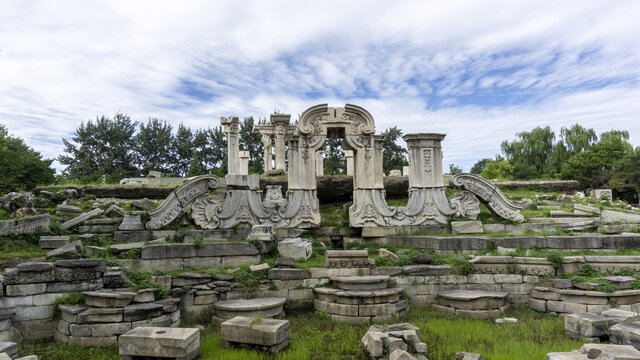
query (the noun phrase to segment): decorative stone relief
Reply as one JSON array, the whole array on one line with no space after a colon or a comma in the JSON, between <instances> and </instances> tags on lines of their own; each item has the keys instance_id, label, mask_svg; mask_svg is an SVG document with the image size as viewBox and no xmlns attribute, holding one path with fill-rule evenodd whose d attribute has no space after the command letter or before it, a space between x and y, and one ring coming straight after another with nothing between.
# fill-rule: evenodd
<instances>
[{"instance_id":1,"label":"decorative stone relief","mask_svg":"<svg viewBox=\"0 0 640 360\"><path fill-rule=\"evenodd\" d=\"M289 202L283 198L282 191L282 185L266 185L266 191L265 198L263 201L264 206L269 209L277 208L285 208Z\"/></svg>"},{"instance_id":2,"label":"decorative stone relief","mask_svg":"<svg viewBox=\"0 0 640 360\"><path fill-rule=\"evenodd\" d=\"M211 190L218 188L220 184L219 178L213 175L204 175L193 178L174 190L163 202L159 207L153 210L149 211L150 220L146 225L147 230L155 230L167 225L177 218L193 200L197 198Z\"/></svg>"},{"instance_id":3,"label":"decorative stone relief","mask_svg":"<svg viewBox=\"0 0 640 360\"><path fill-rule=\"evenodd\" d=\"M521 206L508 200L504 194L494 185L479 175L467 173L455 174L450 178L449 182L451 186L469 191L473 193L496 215L504 219L520 222L524 222L524 216L520 214Z\"/></svg>"},{"instance_id":4,"label":"decorative stone relief","mask_svg":"<svg viewBox=\"0 0 640 360\"><path fill-rule=\"evenodd\" d=\"M631 224L640 224L640 213L632 213L616 211L608 210L603 210L601 215L602 221L610 223L617 222Z\"/></svg>"},{"instance_id":5,"label":"decorative stone relief","mask_svg":"<svg viewBox=\"0 0 640 360\"><path fill-rule=\"evenodd\" d=\"M48 214L44 214L17 220L12 220L4 221L0 222L0 235L19 234L25 234L34 233L40 231L48 231L50 228L51 216Z\"/></svg>"},{"instance_id":6,"label":"decorative stone relief","mask_svg":"<svg viewBox=\"0 0 640 360\"><path fill-rule=\"evenodd\" d=\"M458 217L463 217L475 220L480 212L480 203L474 194L465 190L461 190L457 191L453 198L449 201L451 205L456 211L455 216Z\"/></svg>"}]
</instances>

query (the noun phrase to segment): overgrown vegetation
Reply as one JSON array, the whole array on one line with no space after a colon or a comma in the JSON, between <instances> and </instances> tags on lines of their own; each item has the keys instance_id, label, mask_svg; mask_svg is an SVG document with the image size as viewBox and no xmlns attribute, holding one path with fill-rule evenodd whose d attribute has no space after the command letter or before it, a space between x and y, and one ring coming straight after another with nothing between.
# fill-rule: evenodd
<instances>
[{"instance_id":1,"label":"overgrown vegetation","mask_svg":"<svg viewBox=\"0 0 640 360\"><path fill-rule=\"evenodd\" d=\"M149 272L139 272L129 271L127 275L135 290L146 289L152 288L155 289L154 295L156 300L165 299L168 295L168 290L160 284L156 283L151 280L153 274Z\"/></svg>"}]
</instances>

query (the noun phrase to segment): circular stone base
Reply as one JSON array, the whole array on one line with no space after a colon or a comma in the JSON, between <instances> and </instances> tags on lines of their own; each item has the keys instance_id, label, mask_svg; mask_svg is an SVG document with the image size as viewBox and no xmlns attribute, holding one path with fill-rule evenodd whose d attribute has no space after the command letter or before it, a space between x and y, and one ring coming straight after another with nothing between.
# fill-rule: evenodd
<instances>
[{"instance_id":1,"label":"circular stone base","mask_svg":"<svg viewBox=\"0 0 640 360\"><path fill-rule=\"evenodd\" d=\"M233 300L221 301L214 304L215 317L222 319L230 319L237 316L252 317L257 314L261 314L264 318L272 318L280 316L283 312L283 307L286 301L286 298L256 298L258 299L238 300Z\"/></svg>"},{"instance_id":2,"label":"circular stone base","mask_svg":"<svg viewBox=\"0 0 640 360\"><path fill-rule=\"evenodd\" d=\"M385 289L388 287L389 275L380 275L378 276L358 276L336 277L331 279L333 286L338 289L350 291L367 291Z\"/></svg>"},{"instance_id":3,"label":"circular stone base","mask_svg":"<svg viewBox=\"0 0 640 360\"><path fill-rule=\"evenodd\" d=\"M440 305L462 310L470 310L474 311L479 310L497 310L504 306L505 306L508 293L507 292L503 292L476 290L446 290L438 293L438 301Z\"/></svg>"}]
</instances>

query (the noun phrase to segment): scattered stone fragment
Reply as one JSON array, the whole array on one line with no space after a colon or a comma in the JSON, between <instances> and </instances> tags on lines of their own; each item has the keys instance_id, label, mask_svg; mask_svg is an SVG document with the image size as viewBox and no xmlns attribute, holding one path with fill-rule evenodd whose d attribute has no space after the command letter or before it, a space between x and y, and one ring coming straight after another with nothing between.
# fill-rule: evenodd
<instances>
[{"instance_id":1,"label":"scattered stone fragment","mask_svg":"<svg viewBox=\"0 0 640 360\"><path fill-rule=\"evenodd\" d=\"M82 252L83 248L82 244L79 240L72 243L58 248L48 252L45 259L56 259L54 258L63 259L72 259L76 257L78 253Z\"/></svg>"},{"instance_id":2,"label":"scattered stone fragment","mask_svg":"<svg viewBox=\"0 0 640 360\"><path fill-rule=\"evenodd\" d=\"M106 209L104 214L109 217L113 215L124 216L125 212L125 210L114 204L110 206Z\"/></svg>"},{"instance_id":3,"label":"scattered stone fragment","mask_svg":"<svg viewBox=\"0 0 640 360\"><path fill-rule=\"evenodd\" d=\"M379 256L382 258L388 259L391 263L394 263L398 261L399 259L397 255L390 251L385 248L380 248L379 251Z\"/></svg>"},{"instance_id":4,"label":"scattered stone fragment","mask_svg":"<svg viewBox=\"0 0 640 360\"><path fill-rule=\"evenodd\" d=\"M267 263L262 263L264 264L254 265L250 265L250 268L249 266L252 275L255 276L262 274L260 273L265 273L269 271L270 267Z\"/></svg>"},{"instance_id":5,"label":"scattered stone fragment","mask_svg":"<svg viewBox=\"0 0 640 360\"><path fill-rule=\"evenodd\" d=\"M278 243L278 251L282 256L286 257L290 257L296 260L302 260L307 261L311 257L312 251L312 244L308 241L301 238L288 238Z\"/></svg>"},{"instance_id":6,"label":"scattered stone fragment","mask_svg":"<svg viewBox=\"0 0 640 360\"><path fill-rule=\"evenodd\" d=\"M503 317L505 318L499 318L495 320L495 322L500 324L509 323L513 323L513 324L517 323L518 320L515 318Z\"/></svg>"},{"instance_id":7,"label":"scattered stone fragment","mask_svg":"<svg viewBox=\"0 0 640 360\"><path fill-rule=\"evenodd\" d=\"M456 355L456 359L459 360L485 360L485 359L481 354L465 352L457 352Z\"/></svg>"},{"instance_id":8,"label":"scattered stone fragment","mask_svg":"<svg viewBox=\"0 0 640 360\"><path fill-rule=\"evenodd\" d=\"M131 206L139 209L149 211L155 209L155 203L147 198L143 198L145 199L131 201Z\"/></svg>"},{"instance_id":9,"label":"scattered stone fragment","mask_svg":"<svg viewBox=\"0 0 640 360\"><path fill-rule=\"evenodd\" d=\"M411 258L412 262L416 264L432 264L433 262L433 256L429 254L416 254L418 255L413 255Z\"/></svg>"},{"instance_id":10,"label":"scattered stone fragment","mask_svg":"<svg viewBox=\"0 0 640 360\"><path fill-rule=\"evenodd\" d=\"M275 263L275 267L278 268L295 268L295 261L293 258L287 257L280 257L276 259Z\"/></svg>"},{"instance_id":11,"label":"scattered stone fragment","mask_svg":"<svg viewBox=\"0 0 640 360\"><path fill-rule=\"evenodd\" d=\"M56 206L56 210L55 215L62 216L74 216L79 214L82 213L82 209L78 207L66 204L60 204Z\"/></svg>"},{"instance_id":12,"label":"scattered stone fragment","mask_svg":"<svg viewBox=\"0 0 640 360\"><path fill-rule=\"evenodd\" d=\"M107 250L105 248L96 246L84 246L85 256L92 257L96 255L100 255L105 254Z\"/></svg>"}]
</instances>

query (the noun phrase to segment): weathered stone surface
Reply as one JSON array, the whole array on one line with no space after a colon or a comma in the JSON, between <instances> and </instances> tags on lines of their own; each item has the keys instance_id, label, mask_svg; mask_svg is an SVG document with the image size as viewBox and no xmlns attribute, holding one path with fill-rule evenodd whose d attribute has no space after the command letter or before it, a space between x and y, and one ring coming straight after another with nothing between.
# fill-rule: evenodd
<instances>
[{"instance_id":1,"label":"weathered stone surface","mask_svg":"<svg viewBox=\"0 0 640 360\"><path fill-rule=\"evenodd\" d=\"M93 291L83 292L83 297L86 305L91 306L103 308L112 307L122 307L131 303L136 294L131 292L115 292Z\"/></svg>"},{"instance_id":2,"label":"weathered stone surface","mask_svg":"<svg viewBox=\"0 0 640 360\"><path fill-rule=\"evenodd\" d=\"M43 214L16 220L0 221L0 235L5 236L11 234L29 234L42 231L46 232L50 230L51 215L47 214Z\"/></svg>"},{"instance_id":3,"label":"weathered stone surface","mask_svg":"<svg viewBox=\"0 0 640 360\"><path fill-rule=\"evenodd\" d=\"M47 284L47 293L60 293L74 291L88 291L102 289L103 287L103 279L94 279L92 280L81 281L65 282L55 282Z\"/></svg>"},{"instance_id":4,"label":"weathered stone surface","mask_svg":"<svg viewBox=\"0 0 640 360\"><path fill-rule=\"evenodd\" d=\"M457 352L456 355L456 359L459 360L485 360L485 359L481 354L465 352Z\"/></svg>"},{"instance_id":5,"label":"weathered stone surface","mask_svg":"<svg viewBox=\"0 0 640 360\"><path fill-rule=\"evenodd\" d=\"M606 344L584 344L580 350L581 353L586 354L588 359L610 359L614 360L635 359L640 359L640 351L631 346Z\"/></svg>"},{"instance_id":6,"label":"weathered stone surface","mask_svg":"<svg viewBox=\"0 0 640 360\"><path fill-rule=\"evenodd\" d=\"M595 189L590 191L590 197L600 200L614 201L613 200L612 189Z\"/></svg>"},{"instance_id":7,"label":"weathered stone surface","mask_svg":"<svg viewBox=\"0 0 640 360\"><path fill-rule=\"evenodd\" d=\"M67 230L74 226L79 224L91 218L101 214L105 211L101 209L95 209L91 211L83 214L72 219L62 224L60 227L61 230Z\"/></svg>"},{"instance_id":8,"label":"weathered stone surface","mask_svg":"<svg viewBox=\"0 0 640 360\"><path fill-rule=\"evenodd\" d=\"M416 264L432 264L433 262L433 256L429 254L416 254L418 255L413 255L411 258L412 262Z\"/></svg>"},{"instance_id":9,"label":"weathered stone surface","mask_svg":"<svg viewBox=\"0 0 640 360\"><path fill-rule=\"evenodd\" d=\"M5 296L23 296L39 294L46 292L47 284L43 283L38 283L34 284L12 285L7 285L5 291Z\"/></svg>"},{"instance_id":10,"label":"weathered stone surface","mask_svg":"<svg viewBox=\"0 0 640 360\"><path fill-rule=\"evenodd\" d=\"M155 293L156 289L152 288L149 288L145 289L141 289L137 291L135 296L133 300L134 303L146 303L153 302L155 299Z\"/></svg>"},{"instance_id":11,"label":"weathered stone surface","mask_svg":"<svg viewBox=\"0 0 640 360\"><path fill-rule=\"evenodd\" d=\"M508 293L502 292L475 290L446 290L438 292L439 303L448 306L458 309L469 310L486 310L497 309L505 305Z\"/></svg>"},{"instance_id":12,"label":"weathered stone surface","mask_svg":"<svg viewBox=\"0 0 640 360\"><path fill-rule=\"evenodd\" d=\"M165 305L153 303L143 303L141 304L137 304L124 306L123 310L124 320L126 322L131 322L144 320L161 316L164 306Z\"/></svg>"},{"instance_id":13,"label":"weathered stone surface","mask_svg":"<svg viewBox=\"0 0 640 360\"><path fill-rule=\"evenodd\" d=\"M368 250L327 250L325 253L325 266L328 268L346 268L369 267L371 266L371 262L368 258Z\"/></svg>"},{"instance_id":14,"label":"weathered stone surface","mask_svg":"<svg viewBox=\"0 0 640 360\"><path fill-rule=\"evenodd\" d=\"M155 245L151 245L143 247L141 253L141 259L154 259L177 258L181 258L196 257L196 249L195 245L191 244L159 244Z\"/></svg>"},{"instance_id":15,"label":"weathered stone surface","mask_svg":"<svg viewBox=\"0 0 640 360\"><path fill-rule=\"evenodd\" d=\"M13 342L0 342L0 355L1 353L5 353L10 357L8 358L14 359L17 355L18 351L18 347L17 343Z\"/></svg>"},{"instance_id":16,"label":"weathered stone surface","mask_svg":"<svg viewBox=\"0 0 640 360\"><path fill-rule=\"evenodd\" d=\"M77 318L76 322L79 324L96 323L109 323L122 322L123 318L123 308L91 308L83 311L77 314Z\"/></svg>"},{"instance_id":17,"label":"weathered stone surface","mask_svg":"<svg viewBox=\"0 0 640 360\"><path fill-rule=\"evenodd\" d=\"M80 268L94 268L91 270L103 272L106 271L106 266L107 264L105 259L72 259L68 260L59 260L55 262L56 268L69 268L73 269Z\"/></svg>"},{"instance_id":18,"label":"weathered stone surface","mask_svg":"<svg viewBox=\"0 0 640 360\"><path fill-rule=\"evenodd\" d=\"M279 252L282 256L287 257L293 258L295 260L302 260L307 261L310 257L312 253L312 245L310 241L299 238L289 238L279 242L277 246Z\"/></svg>"},{"instance_id":19,"label":"weathered stone surface","mask_svg":"<svg viewBox=\"0 0 640 360\"><path fill-rule=\"evenodd\" d=\"M566 331L572 334L581 336L586 338L601 337L607 335L608 327L614 325L613 321L604 316L588 313L577 313L575 314L566 314L564 318L565 330Z\"/></svg>"},{"instance_id":20,"label":"weathered stone surface","mask_svg":"<svg viewBox=\"0 0 640 360\"><path fill-rule=\"evenodd\" d=\"M618 223L636 224L640 224L640 213L621 212L617 211L607 210L603 210L601 216L603 222L610 223Z\"/></svg>"},{"instance_id":21,"label":"weathered stone surface","mask_svg":"<svg viewBox=\"0 0 640 360\"><path fill-rule=\"evenodd\" d=\"M80 251L81 253L83 248L81 241L76 241L72 243L55 249L47 253L46 259L53 259L57 258L62 259L71 259L75 257Z\"/></svg>"},{"instance_id":22,"label":"weathered stone surface","mask_svg":"<svg viewBox=\"0 0 640 360\"><path fill-rule=\"evenodd\" d=\"M211 281L212 278L211 275L185 272L178 275L172 278L172 286L175 287L192 286L201 284L205 284Z\"/></svg>"},{"instance_id":23,"label":"weathered stone surface","mask_svg":"<svg viewBox=\"0 0 640 360\"><path fill-rule=\"evenodd\" d=\"M628 322L624 322L613 325L609 330L609 339L612 343L622 345L630 345L637 348L640 347L640 324L636 322L626 323Z\"/></svg>"},{"instance_id":24,"label":"weathered stone surface","mask_svg":"<svg viewBox=\"0 0 640 360\"><path fill-rule=\"evenodd\" d=\"M201 257L209 257L242 256L253 256L259 254L259 250L252 244L245 242L221 242L217 243L204 244L196 250L196 256Z\"/></svg>"},{"instance_id":25,"label":"weathered stone surface","mask_svg":"<svg viewBox=\"0 0 640 360\"><path fill-rule=\"evenodd\" d=\"M234 300L220 301L214 304L216 316L225 319L230 319L237 316L241 316L250 317L257 313L261 313L263 317L267 318L279 316L282 313L286 298L272 297L274 298L260 298L244 300Z\"/></svg>"},{"instance_id":26,"label":"weathered stone surface","mask_svg":"<svg viewBox=\"0 0 640 360\"><path fill-rule=\"evenodd\" d=\"M120 336L118 340L119 350L119 354L124 357L146 357L175 358L192 360L197 357L200 351L200 330L193 328L175 328L153 327L138 327Z\"/></svg>"},{"instance_id":27,"label":"weathered stone surface","mask_svg":"<svg viewBox=\"0 0 640 360\"><path fill-rule=\"evenodd\" d=\"M41 236L39 240L39 246L43 249L56 249L63 246L68 245L70 241L70 236Z\"/></svg>"},{"instance_id":28,"label":"weathered stone surface","mask_svg":"<svg viewBox=\"0 0 640 360\"><path fill-rule=\"evenodd\" d=\"M278 259L277 257L275 264L275 268L295 268L295 261L293 258L287 257L279 257Z\"/></svg>"},{"instance_id":29,"label":"weathered stone surface","mask_svg":"<svg viewBox=\"0 0 640 360\"><path fill-rule=\"evenodd\" d=\"M133 242L135 243L114 244L111 245L109 249L111 253L116 255L121 253L124 252L135 249L141 249L145 246L145 242Z\"/></svg>"},{"instance_id":30,"label":"weathered stone surface","mask_svg":"<svg viewBox=\"0 0 640 360\"><path fill-rule=\"evenodd\" d=\"M142 211L125 211L122 222L119 226L118 229L122 231L129 231L144 230L145 228L141 221L141 217Z\"/></svg>"},{"instance_id":31,"label":"weathered stone surface","mask_svg":"<svg viewBox=\"0 0 640 360\"><path fill-rule=\"evenodd\" d=\"M92 257L96 255L101 255L105 254L107 250L105 248L96 246L86 246L84 247L85 255L88 257Z\"/></svg>"},{"instance_id":32,"label":"weathered stone surface","mask_svg":"<svg viewBox=\"0 0 640 360\"><path fill-rule=\"evenodd\" d=\"M403 273L406 275L421 276L444 275L450 274L452 271L452 267L449 265L409 265L403 267Z\"/></svg>"},{"instance_id":33,"label":"weathered stone surface","mask_svg":"<svg viewBox=\"0 0 640 360\"><path fill-rule=\"evenodd\" d=\"M452 221L451 224L452 233L457 234L467 234L482 233L484 232L481 221Z\"/></svg>"},{"instance_id":34,"label":"weathered stone surface","mask_svg":"<svg viewBox=\"0 0 640 360\"><path fill-rule=\"evenodd\" d=\"M16 313L14 319L14 323L19 322L35 320L48 319L53 316L53 310L52 306L33 306L29 307L19 307L15 309Z\"/></svg>"},{"instance_id":35,"label":"weathered stone surface","mask_svg":"<svg viewBox=\"0 0 640 360\"><path fill-rule=\"evenodd\" d=\"M285 268L278 268L274 269L270 269L268 277L272 280L287 280L306 279L311 278L311 272L305 269Z\"/></svg>"},{"instance_id":36,"label":"weathered stone surface","mask_svg":"<svg viewBox=\"0 0 640 360\"><path fill-rule=\"evenodd\" d=\"M221 341L243 344L250 344L264 346L272 346L280 344L284 342L288 342L289 336L289 320L263 319L261 323L254 324L251 318L238 316L226 321L222 323L220 331Z\"/></svg>"},{"instance_id":37,"label":"weathered stone surface","mask_svg":"<svg viewBox=\"0 0 640 360\"><path fill-rule=\"evenodd\" d=\"M270 267L267 263L262 263L264 264L254 265L250 265L249 269L250 269L252 275L256 276L262 273L265 273L269 271Z\"/></svg>"},{"instance_id":38,"label":"weathered stone surface","mask_svg":"<svg viewBox=\"0 0 640 360\"><path fill-rule=\"evenodd\" d=\"M388 260L392 263L395 263L399 259L397 255L390 251L384 248L380 248L379 251L379 256Z\"/></svg>"},{"instance_id":39,"label":"weathered stone surface","mask_svg":"<svg viewBox=\"0 0 640 360\"><path fill-rule=\"evenodd\" d=\"M16 268L21 274L27 275L24 273L33 273L48 272L53 270L53 264L46 262L24 262L26 263L21 263L16 266Z\"/></svg>"},{"instance_id":40,"label":"weathered stone surface","mask_svg":"<svg viewBox=\"0 0 640 360\"><path fill-rule=\"evenodd\" d=\"M366 291L382 289L386 289L388 286L389 276L385 275L380 275L376 276L361 276L339 277L335 277L331 279L334 286L339 289L351 291Z\"/></svg>"},{"instance_id":41,"label":"weathered stone surface","mask_svg":"<svg viewBox=\"0 0 640 360\"><path fill-rule=\"evenodd\" d=\"M141 210L150 211L154 209L155 209L155 203L151 200L147 198L142 198L144 199L134 200L129 203L133 207L137 208Z\"/></svg>"},{"instance_id":42,"label":"weathered stone surface","mask_svg":"<svg viewBox=\"0 0 640 360\"><path fill-rule=\"evenodd\" d=\"M496 186L480 176L475 174L463 173L452 176L449 180L450 186L460 188L474 193L493 213L502 218L519 222L524 222L524 216L519 212L521 208L518 204L511 202Z\"/></svg>"}]
</instances>

